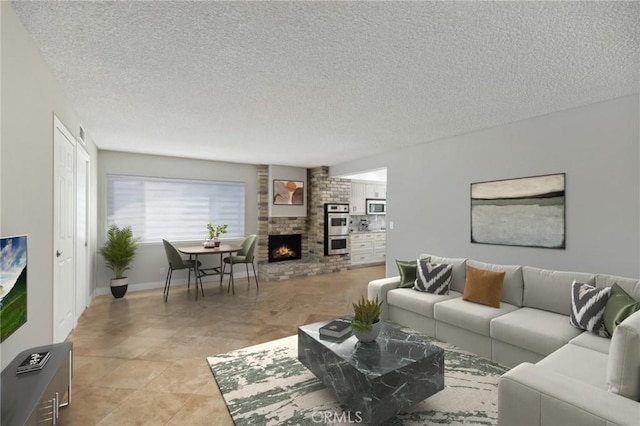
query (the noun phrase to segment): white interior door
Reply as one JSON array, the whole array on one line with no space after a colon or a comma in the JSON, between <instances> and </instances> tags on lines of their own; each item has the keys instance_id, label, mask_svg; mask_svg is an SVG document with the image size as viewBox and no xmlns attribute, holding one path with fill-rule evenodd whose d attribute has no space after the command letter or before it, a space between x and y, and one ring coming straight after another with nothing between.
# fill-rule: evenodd
<instances>
[{"instance_id":1,"label":"white interior door","mask_svg":"<svg viewBox=\"0 0 640 426\"><path fill-rule=\"evenodd\" d=\"M75 321L74 315L75 303L75 203L74 180L76 142L72 135L56 117L54 117L54 246L53 255L54 259L53 320L53 339L55 343L64 341L73 328Z\"/></svg>"},{"instance_id":2,"label":"white interior door","mask_svg":"<svg viewBox=\"0 0 640 426\"><path fill-rule=\"evenodd\" d=\"M89 245L89 188L90 158L86 151L78 143L76 153L76 172L75 176L76 190L76 222L75 226L76 234L75 238L76 254L76 268L75 305L74 326L76 325L79 318L88 304L89 285L90 281L89 274Z\"/></svg>"}]
</instances>

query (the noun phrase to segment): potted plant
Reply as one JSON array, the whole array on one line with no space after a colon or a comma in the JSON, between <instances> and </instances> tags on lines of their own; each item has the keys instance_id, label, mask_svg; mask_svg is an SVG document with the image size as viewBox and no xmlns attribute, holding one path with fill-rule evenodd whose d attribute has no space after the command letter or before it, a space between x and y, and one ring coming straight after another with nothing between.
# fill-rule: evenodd
<instances>
[{"instance_id":1,"label":"potted plant","mask_svg":"<svg viewBox=\"0 0 640 426\"><path fill-rule=\"evenodd\" d=\"M358 303L352 303L354 310L354 316L351 321L351 326L356 337L363 342L371 342L375 340L379 334L381 326L380 317L382 310L382 302L378 300L377 295L374 300L367 300L363 295Z\"/></svg>"},{"instance_id":2,"label":"potted plant","mask_svg":"<svg viewBox=\"0 0 640 426\"><path fill-rule=\"evenodd\" d=\"M138 238L134 238L130 227L120 228L115 224L110 226L107 233L107 240L104 246L100 249L100 253L103 257L108 268L114 271L115 277L111 279L111 292L115 298L120 298L125 295L128 287L128 278L123 276L124 272L129 269L131 264L135 257L138 244Z\"/></svg>"},{"instance_id":3,"label":"potted plant","mask_svg":"<svg viewBox=\"0 0 640 426\"><path fill-rule=\"evenodd\" d=\"M205 247L218 247L220 244L219 237L227 232L228 224L224 224L215 226L208 222L207 227L209 234L209 239L205 243ZM213 242L213 245L210 243Z\"/></svg>"}]
</instances>

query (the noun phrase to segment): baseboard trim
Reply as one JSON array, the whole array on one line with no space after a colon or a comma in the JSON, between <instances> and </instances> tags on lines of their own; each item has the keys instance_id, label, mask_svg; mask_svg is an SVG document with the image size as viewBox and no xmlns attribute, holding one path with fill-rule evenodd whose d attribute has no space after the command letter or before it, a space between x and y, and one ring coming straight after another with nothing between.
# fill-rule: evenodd
<instances>
[{"instance_id":1,"label":"baseboard trim","mask_svg":"<svg viewBox=\"0 0 640 426\"><path fill-rule=\"evenodd\" d=\"M163 281L139 283L136 284L128 283L128 292L134 292L164 288L165 282L163 279ZM93 297L104 295L111 295L110 286L97 287ZM182 279L172 279L171 284L171 288L187 286L187 278ZM246 279L247 277L246 271L240 272L234 272L234 282L242 278ZM203 283L212 282L219 282L219 275L212 275L202 281ZM225 274L224 281L226 284L229 275ZM253 280L253 276L251 273L250 276Z\"/></svg>"}]
</instances>

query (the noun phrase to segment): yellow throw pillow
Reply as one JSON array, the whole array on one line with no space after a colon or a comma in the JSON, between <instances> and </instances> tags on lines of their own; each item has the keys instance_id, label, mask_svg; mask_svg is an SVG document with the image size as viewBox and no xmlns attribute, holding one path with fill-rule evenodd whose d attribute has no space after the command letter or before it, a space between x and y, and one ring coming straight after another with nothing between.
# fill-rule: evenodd
<instances>
[{"instance_id":1,"label":"yellow throw pillow","mask_svg":"<svg viewBox=\"0 0 640 426\"><path fill-rule=\"evenodd\" d=\"M478 303L496 308L500 308L501 295L504 279L506 273L479 269L466 265L466 278L463 295L463 300Z\"/></svg>"}]
</instances>

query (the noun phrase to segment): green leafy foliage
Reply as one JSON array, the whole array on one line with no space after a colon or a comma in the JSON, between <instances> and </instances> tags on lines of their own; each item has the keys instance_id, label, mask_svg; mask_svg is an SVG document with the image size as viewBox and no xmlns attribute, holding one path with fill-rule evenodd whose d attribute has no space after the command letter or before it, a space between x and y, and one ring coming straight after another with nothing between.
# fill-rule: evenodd
<instances>
[{"instance_id":1,"label":"green leafy foliage","mask_svg":"<svg viewBox=\"0 0 640 426\"><path fill-rule=\"evenodd\" d=\"M215 226L208 222L207 227L209 234L209 238L211 239L216 238L223 234L227 233L228 224L224 224L216 226Z\"/></svg>"},{"instance_id":2,"label":"green leafy foliage","mask_svg":"<svg viewBox=\"0 0 640 426\"><path fill-rule=\"evenodd\" d=\"M123 277L124 271L128 270L135 257L139 238L134 238L132 231L130 227L120 228L114 224L109 229L107 235L107 240L104 246L100 249L100 253L103 257L105 261L105 265L110 269L114 271L115 279L119 279Z\"/></svg>"},{"instance_id":3,"label":"green leafy foliage","mask_svg":"<svg viewBox=\"0 0 640 426\"><path fill-rule=\"evenodd\" d=\"M25 265L15 284L9 292L0 303L0 342L4 341L7 337L21 325L25 323L27 319L27 269Z\"/></svg>"},{"instance_id":4,"label":"green leafy foliage","mask_svg":"<svg viewBox=\"0 0 640 426\"><path fill-rule=\"evenodd\" d=\"M354 310L354 316L351 322L351 326L354 330L363 331L370 331L375 322L379 321L382 310L382 302L378 300L377 295L374 300L367 300L363 295L358 303L352 303Z\"/></svg>"}]
</instances>

